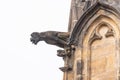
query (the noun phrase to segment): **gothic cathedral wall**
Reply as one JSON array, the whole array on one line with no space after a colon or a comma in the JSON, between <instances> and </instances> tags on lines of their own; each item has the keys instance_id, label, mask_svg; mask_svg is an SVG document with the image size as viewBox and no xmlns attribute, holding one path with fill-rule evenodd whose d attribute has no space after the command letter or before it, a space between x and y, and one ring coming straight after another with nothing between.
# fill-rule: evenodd
<instances>
[{"instance_id":1,"label":"gothic cathedral wall","mask_svg":"<svg viewBox=\"0 0 120 80\"><path fill-rule=\"evenodd\" d=\"M120 25L119 21L120 21L116 16L108 12L103 10L99 10L94 17L91 18L87 23L85 27L87 28L84 28L79 36L79 41L78 45L74 54L75 58L74 59L74 65L73 69L74 73L74 80L119 80L119 76L120 56L120 45L120 38ZM72 80L71 78L70 80Z\"/></svg>"}]
</instances>

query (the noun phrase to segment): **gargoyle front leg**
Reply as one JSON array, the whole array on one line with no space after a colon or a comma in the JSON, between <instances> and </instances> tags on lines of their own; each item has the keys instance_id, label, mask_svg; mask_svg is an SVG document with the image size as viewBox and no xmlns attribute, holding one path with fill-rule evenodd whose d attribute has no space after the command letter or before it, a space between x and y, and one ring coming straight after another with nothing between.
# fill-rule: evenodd
<instances>
[{"instance_id":1,"label":"gargoyle front leg","mask_svg":"<svg viewBox=\"0 0 120 80\"><path fill-rule=\"evenodd\" d=\"M59 38L57 38L58 43L59 41L58 45L61 45L63 49L64 48L67 46L67 41L65 41Z\"/></svg>"},{"instance_id":2,"label":"gargoyle front leg","mask_svg":"<svg viewBox=\"0 0 120 80\"><path fill-rule=\"evenodd\" d=\"M70 33L68 32L58 32L57 36L62 39L66 41L69 37Z\"/></svg>"}]
</instances>

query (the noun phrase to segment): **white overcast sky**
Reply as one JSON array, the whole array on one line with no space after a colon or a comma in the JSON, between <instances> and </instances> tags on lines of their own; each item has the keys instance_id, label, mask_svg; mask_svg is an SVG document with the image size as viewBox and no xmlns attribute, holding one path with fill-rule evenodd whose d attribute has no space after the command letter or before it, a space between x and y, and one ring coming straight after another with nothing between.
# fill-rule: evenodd
<instances>
[{"instance_id":1,"label":"white overcast sky","mask_svg":"<svg viewBox=\"0 0 120 80\"><path fill-rule=\"evenodd\" d=\"M0 80L62 80L63 74L58 68L64 66L62 58L56 56L57 53L56 50L61 48L59 48L55 46L49 45L43 42L40 42L37 46L32 44L30 41L30 34L33 32L39 32L51 30L62 31L67 31L69 17L69 13L71 0L0 0Z\"/></svg>"}]
</instances>

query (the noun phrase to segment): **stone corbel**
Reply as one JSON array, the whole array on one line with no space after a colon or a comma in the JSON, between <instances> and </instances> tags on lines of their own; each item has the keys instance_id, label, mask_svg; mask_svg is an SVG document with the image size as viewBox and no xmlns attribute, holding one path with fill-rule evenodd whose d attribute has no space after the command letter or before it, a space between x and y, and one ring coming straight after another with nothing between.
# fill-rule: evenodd
<instances>
[{"instance_id":1,"label":"stone corbel","mask_svg":"<svg viewBox=\"0 0 120 80\"><path fill-rule=\"evenodd\" d=\"M58 68L63 72L67 72L72 70L73 66L73 62L71 62L72 60L71 59L73 58L73 54L75 50L75 46L73 45L71 45L65 48L64 49L64 50L59 49L61 50L57 50L57 56L62 57L63 57L64 63L65 61L65 66L63 67Z\"/></svg>"},{"instance_id":2,"label":"stone corbel","mask_svg":"<svg viewBox=\"0 0 120 80\"><path fill-rule=\"evenodd\" d=\"M64 56L70 57L71 56L73 51L75 51L75 46L74 45L70 45L66 47L65 46L64 50L57 50L57 56L62 57L66 57Z\"/></svg>"},{"instance_id":3,"label":"stone corbel","mask_svg":"<svg viewBox=\"0 0 120 80\"><path fill-rule=\"evenodd\" d=\"M69 66L63 67L58 68L63 72L67 72L72 70L72 66L71 65L67 65Z\"/></svg>"},{"instance_id":4,"label":"stone corbel","mask_svg":"<svg viewBox=\"0 0 120 80\"><path fill-rule=\"evenodd\" d=\"M57 49L57 56L62 57L70 56L71 54L70 55L71 51L69 47L67 48L66 48L63 50L59 49L58 51Z\"/></svg>"},{"instance_id":5,"label":"stone corbel","mask_svg":"<svg viewBox=\"0 0 120 80\"><path fill-rule=\"evenodd\" d=\"M67 54L66 55L65 50L57 50L57 56L61 57L65 57Z\"/></svg>"}]
</instances>

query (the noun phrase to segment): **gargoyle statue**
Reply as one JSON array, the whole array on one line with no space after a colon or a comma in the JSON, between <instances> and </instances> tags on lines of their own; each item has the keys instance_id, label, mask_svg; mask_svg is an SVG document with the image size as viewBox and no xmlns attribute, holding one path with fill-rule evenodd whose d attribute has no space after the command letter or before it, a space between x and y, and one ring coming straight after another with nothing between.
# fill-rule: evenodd
<instances>
[{"instance_id":1,"label":"gargoyle statue","mask_svg":"<svg viewBox=\"0 0 120 80\"><path fill-rule=\"evenodd\" d=\"M40 41L44 41L48 44L55 45L59 47L64 48L67 46L69 36L69 32L63 32L51 31L48 31L44 32L40 32L42 33L34 32L31 34L31 39L30 39L32 43L36 44Z\"/></svg>"}]
</instances>

